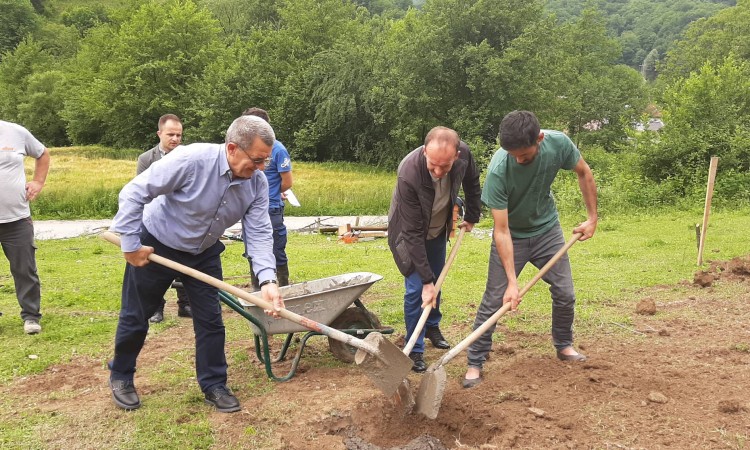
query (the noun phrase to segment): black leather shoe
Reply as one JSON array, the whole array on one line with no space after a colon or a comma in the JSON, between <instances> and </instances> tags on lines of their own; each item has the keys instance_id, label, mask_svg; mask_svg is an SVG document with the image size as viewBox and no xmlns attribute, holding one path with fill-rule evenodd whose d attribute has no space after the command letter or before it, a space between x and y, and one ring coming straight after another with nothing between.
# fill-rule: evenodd
<instances>
[{"instance_id":1,"label":"black leather shoe","mask_svg":"<svg viewBox=\"0 0 750 450\"><path fill-rule=\"evenodd\" d=\"M132 381L116 380L109 379L109 385L111 390L114 403L120 408L128 411L138 409L141 405L141 403Z\"/></svg>"},{"instance_id":2,"label":"black leather shoe","mask_svg":"<svg viewBox=\"0 0 750 450\"><path fill-rule=\"evenodd\" d=\"M433 347L440 349L449 349L451 346L443 336L439 328L440 327L428 327L425 333L425 337L431 341Z\"/></svg>"},{"instance_id":3,"label":"black leather shoe","mask_svg":"<svg viewBox=\"0 0 750 450\"><path fill-rule=\"evenodd\" d=\"M149 322L154 323L159 323L163 321L164 317L163 310L157 310L149 320Z\"/></svg>"},{"instance_id":4,"label":"black leather shoe","mask_svg":"<svg viewBox=\"0 0 750 450\"><path fill-rule=\"evenodd\" d=\"M227 387L221 385L213 388L205 394L205 403L216 407L217 411L224 413L229 413L239 411L241 408L240 404L238 400Z\"/></svg>"},{"instance_id":5,"label":"black leather shoe","mask_svg":"<svg viewBox=\"0 0 750 450\"><path fill-rule=\"evenodd\" d=\"M427 366L423 359L423 353L411 352L408 357L413 360L413 365L411 370L417 373L422 373L427 370Z\"/></svg>"},{"instance_id":6,"label":"black leather shoe","mask_svg":"<svg viewBox=\"0 0 750 450\"><path fill-rule=\"evenodd\" d=\"M178 307L178 316L181 317L188 318L192 318L192 310L190 305L188 305L182 306L182 305Z\"/></svg>"}]
</instances>

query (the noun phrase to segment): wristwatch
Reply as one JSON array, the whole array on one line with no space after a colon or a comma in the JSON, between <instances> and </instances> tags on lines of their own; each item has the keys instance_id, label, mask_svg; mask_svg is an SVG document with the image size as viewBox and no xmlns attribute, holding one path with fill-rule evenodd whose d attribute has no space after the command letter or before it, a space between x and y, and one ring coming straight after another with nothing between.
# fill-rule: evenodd
<instances>
[{"instance_id":1,"label":"wristwatch","mask_svg":"<svg viewBox=\"0 0 750 450\"><path fill-rule=\"evenodd\" d=\"M278 284L277 280L275 279L270 279L264 281L259 284L259 287L263 288L262 287L268 284Z\"/></svg>"}]
</instances>

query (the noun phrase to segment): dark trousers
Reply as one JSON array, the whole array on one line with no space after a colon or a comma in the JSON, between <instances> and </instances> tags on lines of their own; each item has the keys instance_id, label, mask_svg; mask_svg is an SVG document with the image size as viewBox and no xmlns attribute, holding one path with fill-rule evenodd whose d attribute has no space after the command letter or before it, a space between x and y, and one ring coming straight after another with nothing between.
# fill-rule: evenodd
<instances>
[{"instance_id":1,"label":"dark trousers","mask_svg":"<svg viewBox=\"0 0 750 450\"><path fill-rule=\"evenodd\" d=\"M422 281L418 273L414 270L405 280L404 313L406 329L406 342L409 341L422 313ZM427 240L425 245L426 249L428 262L434 275L435 282L442 271L445 264L446 250L446 238L444 233L432 240ZM426 328L439 326L442 316L439 308L441 297L438 292L437 301L437 306L430 311L426 322L411 352L424 353L424 337Z\"/></svg>"},{"instance_id":2,"label":"dark trousers","mask_svg":"<svg viewBox=\"0 0 750 450\"><path fill-rule=\"evenodd\" d=\"M273 230L273 253L276 261L277 277L280 286L285 286L289 284L289 279L288 258L285 250L287 243L287 229L284 223L284 206L280 208L269 208L269 215ZM252 283L255 289L259 289L259 281L255 275L252 264L252 259L245 254L244 257L248 258Z\"/></svg>"},{"instance_id":3,"label":"dark trousers","mask_svg":"<svg viewBox=\"0 0 750 450\"><path fill-rule=\"evenodd\" d=\"M279 208L269 208L269 215L273 229L273 251L276 261L277 267L285 265L288 263L288 259L285 250L287 243L287 229L284 223L284 207Z\"/></svg>"},{"instance_id":4,"label":"dark trousers","mask_svg":"<svg viewBox=\"0 0 750 450\"><path fill-rule=\"evenodd\" d=\"M35 257L36 246L34 242L34 230L31 218L25 218L14 222L0 223L0 241L4 253L9 262L10 269L14 282L17 299L21 309L21 316L23 320L39 320L41 316L40 312L41 292Z\"/></svg>"},{"instance_id":5,"label":"dark trousers","mask_svg":"<svg viewBox=\"0 0 750 450\"><path fill-rule=\"evenodd\" d=\"M122 292L122 302L115 340L115 355L110 364L112 380L132 380L136 367L136 360L143 346L149 327L148 320L160 306L165 293L178 273L154 262L139 268L126 264ZM191 300L196 350L196 371L198 383L204 392L218 385L225 385L227 378L227 364L224 351L225 333L217 289L191 277L180 275L181 280ZM140 234L143 245L154 247L155 253L219 279L223 278L220 256L225 246L219 241L200 254L194 255L173 249L162 244L145 230Z\"/></svg>"}]
</instances>

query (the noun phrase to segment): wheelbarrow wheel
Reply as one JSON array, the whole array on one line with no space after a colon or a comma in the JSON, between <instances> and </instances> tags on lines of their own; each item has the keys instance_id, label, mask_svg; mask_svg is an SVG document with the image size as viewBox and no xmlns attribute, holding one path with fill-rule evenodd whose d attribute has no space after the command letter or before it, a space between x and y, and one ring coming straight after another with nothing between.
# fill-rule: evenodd
<instances>
[{"instance_id":1,"label":"wheelbarrow wheel","mask_svg":"<svg viewBox=\"0 0 750 450\"><path fill-rule=\"evenodd\" d=\"M343 311L329 326L339 330L356 329L377 329L381 328L380 322L376 316L358 307L350 307ZM357 349L356 348L333 339L329 338L328 341L331 353L339 360L346 363L353 363Z\"/></svg>"}]
</instances>

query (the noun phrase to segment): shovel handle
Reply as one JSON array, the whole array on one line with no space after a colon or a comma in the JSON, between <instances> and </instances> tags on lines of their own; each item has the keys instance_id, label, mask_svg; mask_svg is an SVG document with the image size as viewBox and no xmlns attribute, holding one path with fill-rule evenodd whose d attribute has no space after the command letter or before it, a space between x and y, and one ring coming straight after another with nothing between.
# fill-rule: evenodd
<instances>
[{"instance_id":1,"label":"shovel handle","mask_svg":"<svg viewBox=\"0 0 750 450\"><path fill-rule=\"evenodd\" d=\"M443 283L452 264L455 258L466 231L464 227L461 227L455 243L441 272L435 285L435 290L439 293ZM408 355L413 348L423 328L432 309L433 309L431 304L424 308L419 320L414 330L411 335L410 339L403 350L404 354Z\"/></svg>"},{"instance_id":2,"label":"shovel handle","mask_svg":"<svg viewBox=\"0 0 750 450\"><path fill-rule=\"evenodd\" d=\"M153 253L148 256L149 260L196 279L219 289L226 291L255 305L266 310L273 310L273 305L267 301L251 294L237 287L199 271ZM281 309L278 313L282 317L307 328L367 352L374 355L379 353L376 347L362 340L312 320L286 309ZM111 232L107 231L100 235L103 239L120 247L120 237Z\"/></svg>"},{"instance_id":3,"label":"shovel handle","mask_svg":"<svg viewBox=\"0 0 750 450\"><path fill-rule=\"evenodd\" d=\"M448 362L464 350L482 335L504 315L511 307L511 303L506 303L494 314L467 337L448 352L439 360L435 364L436 368ZM566 243L538 272L522 289L519 293L519 298L523 297L539 279L541 279L558 260L567 252L569 248L583 236L583 233L575 233Z\"/></svg>"}]
</instances>

